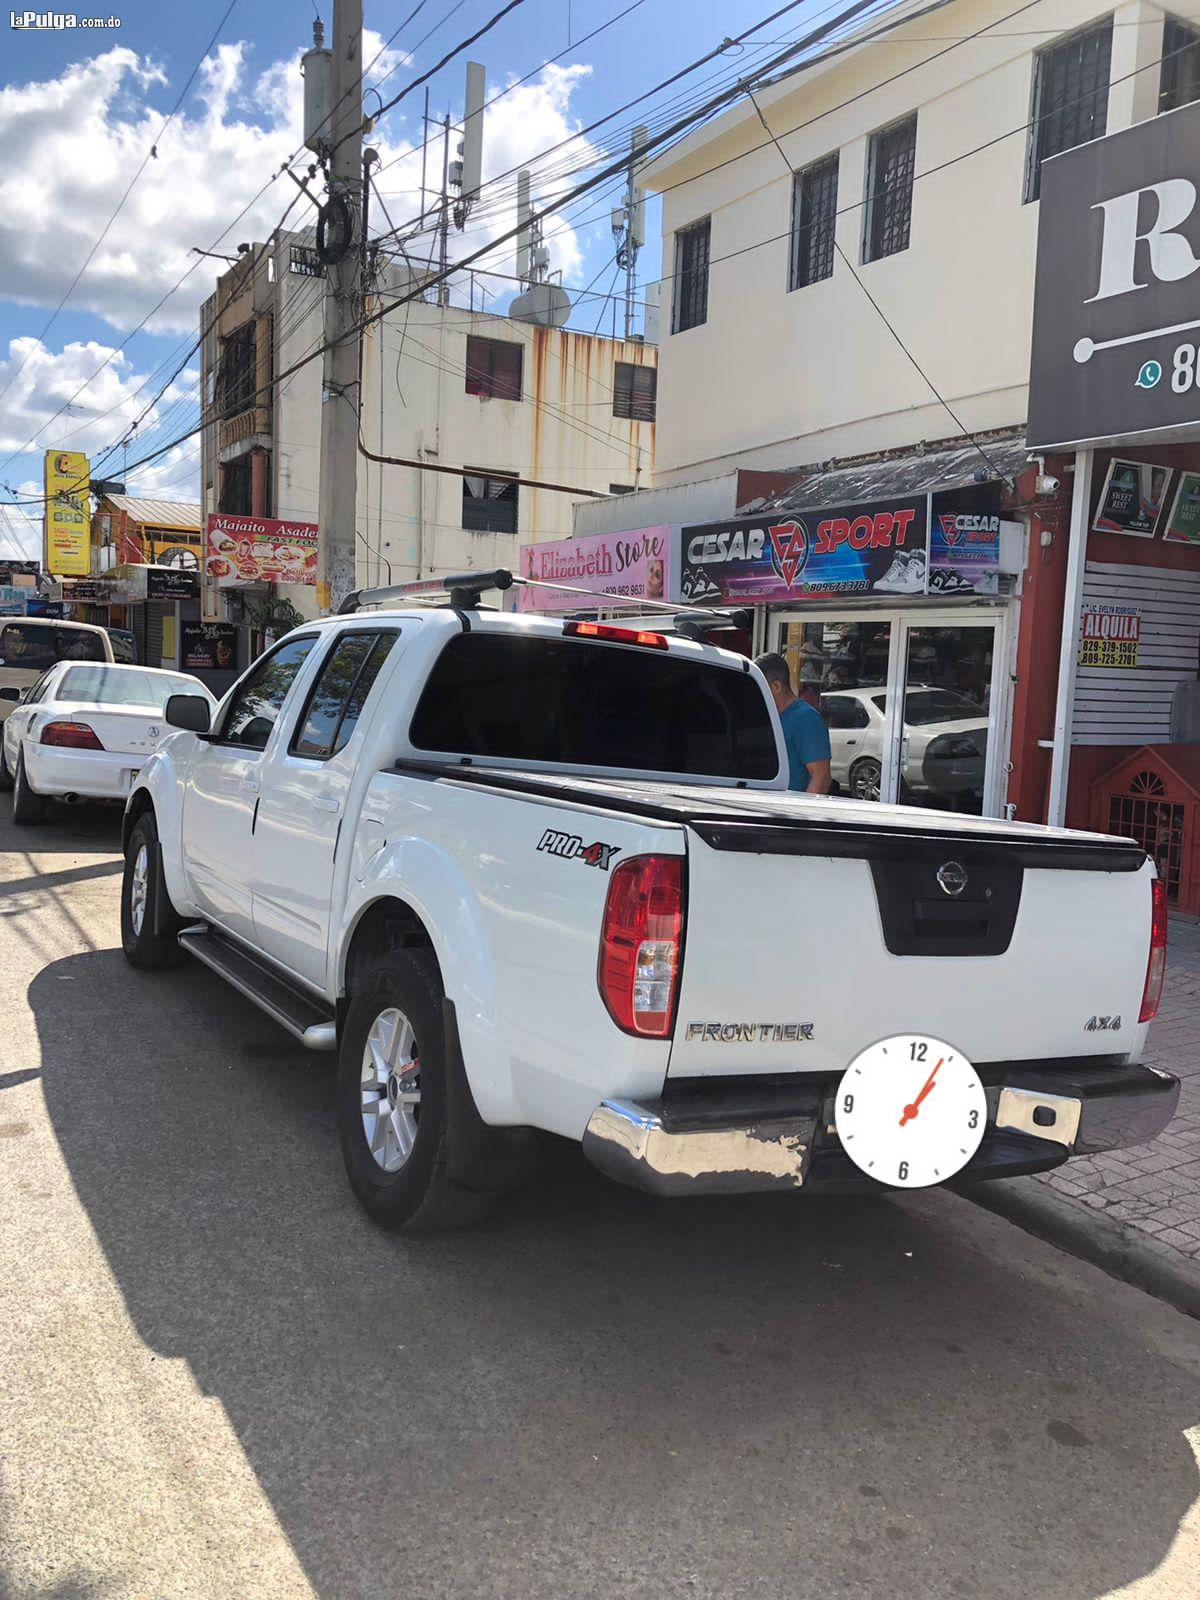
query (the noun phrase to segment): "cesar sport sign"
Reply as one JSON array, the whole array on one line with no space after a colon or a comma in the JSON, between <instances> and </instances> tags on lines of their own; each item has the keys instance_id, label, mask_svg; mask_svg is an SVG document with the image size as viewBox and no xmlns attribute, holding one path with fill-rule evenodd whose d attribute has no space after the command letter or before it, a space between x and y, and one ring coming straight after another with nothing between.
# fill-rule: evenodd
<instances>
[{"instance_id":1,"label":"cesar sport sign","mask_svg":"<svg viewBox=\"0 0 1200 1600\"><path fill-rule=\"evenodd\" d=\"M1027 439L1031 450L1167 434L1200 424L1200 101L1048 159L1042 170Z\"/></svg>"}]
</instances>

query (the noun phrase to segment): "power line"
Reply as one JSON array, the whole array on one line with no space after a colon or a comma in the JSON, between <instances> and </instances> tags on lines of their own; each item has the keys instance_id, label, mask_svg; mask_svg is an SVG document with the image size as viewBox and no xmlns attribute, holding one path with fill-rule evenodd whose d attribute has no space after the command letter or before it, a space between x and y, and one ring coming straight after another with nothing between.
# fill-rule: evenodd
<instances>
[{"instance_id":1,"label":"power line","mask_svg":"<svg viewBox=\"0 0 1200 1600\"><path fill-rule=\"evenodd\" d=\"M151 159L158 159L158 145L173 120L205 60L223 29L238 0L230 0L225 11L170 111L164 120L155 139L90 249L68 288L37 336L37 341L0 392L1 401L24 370L34 351L45 338L85 273Z\"/></svg>"}]
</instances>

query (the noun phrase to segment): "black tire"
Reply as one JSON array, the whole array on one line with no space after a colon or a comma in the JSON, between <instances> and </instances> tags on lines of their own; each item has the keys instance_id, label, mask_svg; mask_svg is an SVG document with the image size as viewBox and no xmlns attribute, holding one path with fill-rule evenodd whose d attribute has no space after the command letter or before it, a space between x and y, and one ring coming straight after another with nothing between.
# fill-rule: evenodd
<instances>
[{"instance_id":1,"label":"black tire","mask_svg":"<svg viewBox=\"0 0 1200 1600\"><path fill-rule=\"evenodd\" d=\"M878 801L880 797L882 768L880 763L874 758L864 757L856 761L850 769L848 786L849 792L854 798Z\"/></svg>"},{"instance_id":2,"label":"black tire","mask_svg":"<svg viewBox=\"0 0 1200 1600\"><path fill-rule=\"evenodd\" d=\"M15 825L20 826L41 824L47 820L47 807L45 799L31 788L26 775L23 755L18 752L17 765L14 781L12 805L12 820Z\"/></svg>"},{"instance_id":3,"label":"black tire","mask_svg":"<svg viewBox=\"0 0 1200 1600\"><path fill-rule=\"evenodd\" d=\"M422 950L393 952L363 970L351 995L340 1042L337 1091L337 1115L342 1152L351 1188L368 1215L383 1228L412 1235L446 1231L478 1221L495 1206L497 1193L467 1188L446 1176L446 1155L449 1108L441 981L432 954ZM391 1109L374 1119L364 1108L364 1065L372 1032L387 1012L396 1012L410 1024L414 1042L412 1050L395 1058L395 1066L420 1062L401 1078L394 1070L388 1077L419 1091L419 1105L414 1107L415 1135L406 1154L397 1138ZM389 1097L385 1089L375 1101L368 1083L365 1097L382 1106ZM384 1161L397 1162L389 1171Z\"/></svg>"},{"instance_id":4,"label":"black tire","mask_svg":"<svg viewBox=\"0 0 1200 1600\"><path fill-rule=\"evenodd\" d=\"M156 822L152 812L147 811L138 817L131 830L126 848L120 907L121 938L123 951L130 964L141 969L158 970L179 964L184 954L174 935L182 921L171 911L169 931L155 931L154 909L160 892L158 877L161 870ZM140 873L142 893L138 893Z\"/></svg>"},{"instance_id":5,"label":"black tire","mask_svg":"<svg viewBox=\"0 0 1200 1600\"><path fill-rule=\"evenodd\" d=\"M4 755L2 731L2 724L0 724L0 792L10 792L14 786L14 780Z\"/></svg>"}]
</instances>

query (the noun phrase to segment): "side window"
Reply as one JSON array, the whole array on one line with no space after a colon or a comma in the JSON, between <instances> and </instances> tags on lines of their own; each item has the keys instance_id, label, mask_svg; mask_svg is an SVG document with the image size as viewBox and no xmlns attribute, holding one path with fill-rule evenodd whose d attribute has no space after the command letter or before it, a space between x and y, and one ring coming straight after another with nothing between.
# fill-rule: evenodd
<instances>
[{"instance_id":1,"label":"side window","mask_svg":"<svg viewBox=\"0 0 1200 1600\"><path fill-rule=\"evenodd\" d=\"M46 695L50 674L46 673L31 687L25 697L24 703L30 704L39 702Z\"/></svg>"},{"instance_id":2,"label":"side window","mask_svg":"<svg viewBox=\"0 0 1200 1600\"><path fill-rule=\"evenodd\" d=\"M820 711L830 729L843 730L862 728L868 725L868 716L865 708L858 700L848 696L826 695L821 697Z\"/></svg>"},{"instance_id":3,"label":"side window","mask_svg":"<svg viewBox=\"0 0 1200 1600\"><path fill-rule=\"evenodd\" d=\"M306 657L318 641L315 635L299 637L287 642L257 665L233 694L218 738L220 742L260 751L265 747L285 698Z\"/></svg>"},{"instance_id":4,"label":"side window","mask_svg":"<svg viewBox=\"0 0 1200 1600\"><path fill-rule=\"evenodd\" d=\"M317 679L290 747L291 754L312 759L327 759L339 752L350 739L378 674L396 639L396 634L351 633L344 635L328 657Z\"/></svg>"}]
</instances>

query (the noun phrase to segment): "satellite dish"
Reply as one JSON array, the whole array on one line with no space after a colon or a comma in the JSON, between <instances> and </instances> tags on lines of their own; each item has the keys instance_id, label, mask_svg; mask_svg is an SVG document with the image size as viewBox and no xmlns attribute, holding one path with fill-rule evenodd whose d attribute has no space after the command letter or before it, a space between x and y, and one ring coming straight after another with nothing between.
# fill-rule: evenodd
<instances>
[{"instance_id":1,"label":"satellite dish","mask_svg":"<svg viewBox=\"0 0 1200 1600\"><path fill-rule=\"evenodd\" d=\"M533 285L512 300L508 313L510 318L549 327L561 328L565 325L571 313L572 303L569 295L560 285L552 283L542 283Z\"/></svg>"}]
</instances>

